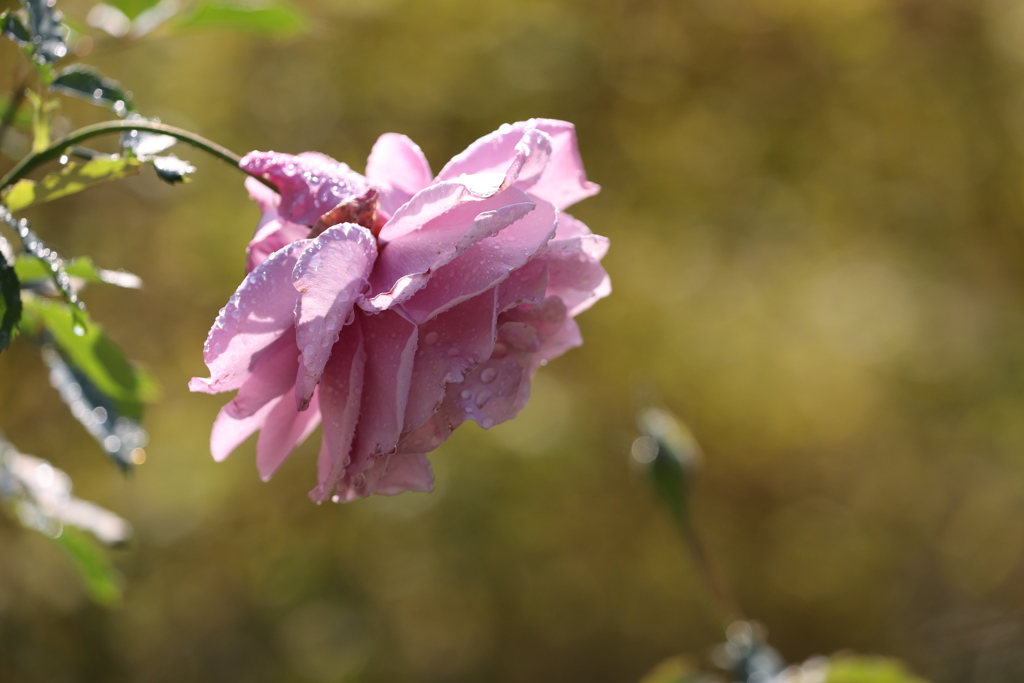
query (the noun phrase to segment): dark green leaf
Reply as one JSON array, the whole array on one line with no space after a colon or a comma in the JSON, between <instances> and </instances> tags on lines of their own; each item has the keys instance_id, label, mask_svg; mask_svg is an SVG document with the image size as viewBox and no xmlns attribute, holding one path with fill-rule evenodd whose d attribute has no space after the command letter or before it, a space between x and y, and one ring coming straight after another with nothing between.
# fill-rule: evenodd
<instances>
[{"instance_id":1,"label":"dark green leaf","mask_svg":"<svg viewBox=\"0 0 1024 683\"><path fill-rule=\"evenodd\" d=\"M122 178L139 173L142 163L132 156L103 155L82 164L72 162L67 164L58 172L46 176L38 182L26 179L20 180L0 194L0 200L12 212L20 211L34 204L50 201L79 192L98 183Z\"/></svg>"},{"instance_id":2,"label":"dark green leaf","mask_svg":"<svg viewBox=\"0 0 1024 683\"><path fill-rule=\"evenodd\" d=\"M267 35L292 35L302 32L307 24L305 17L296 9L283 3L275 2L259 5L209 1L198 4L192 11L175 19L174 26L179 29L215 28L245 30Z\"/></svg>"},{"instance_id":3,"label":"dark green leaf","mask_svg":"<svg viewBox=\"0 0 1024 683\"><path fill-rule=\"evenodd\" d=\"M53 63L67 54L67 48L65 43L66 29L61 23L62 15L55 7L53 0L21 0L28 11L29 20L28 27L32 35L33 57L37 62L47 64Z\"/></svg>"},{"instance_id":4,"label":"dark green leaf","mask_svg":"<svg viewBox=\"0 0 1024 683\"><path fill-rule=\"evenodd\" d=\"M50 383L55 387L72 414L96 440L116 464L124 470L130 469L132 465L142 461L144 454L141 450L146 444L149 436L139 423L142 412L142 404L137 402L115 401L98 389L86 374L67 362L64 356L51 346L43 346L42 358L50 371Z\"/></svg>"},{"instance_id":5,"label":"dark green leaf","mask_svg":"<svg viewBox=\"0 0 1024 683\"><path fill-rule=\"evenodd\" d=\"M655 490L679 521L689 523L689 506L693 485L693 480L701 455L700 446L686 427L669 412L655 408L649 408L640 412L637 419L639 427L643 435L634 442L632 452L634 458L647 466Z\"/></svg>"},{"instance_id":6,"label":"dark green leaf","mask_svg":"<svg viewBox=\"0 0 1024 683\"><path fill-rule=\"evenodd\" d=\"M32 42L32 36L29 30L20 16L11 9L0 14L0 31L7 37L16 43L20 46L30 45Z\"/></svg>"},{"instance_id":7,"label":"dark green leaf","mask_svg":"<svg viewBox=\"0 0 1024 683\"><path fill-rule=\"evenodd\" d=\"M92 103L109 108L118 115L123 115L128 112L134 110L131 93L125 90L118 82L103 76L93 68L81 65L74 65L59 72L51 85L52 89L60 93L84 99Z\"/></svg>"},{"instance_id":8,"label":"dark green leaf","mask_svg":"<svg viewBox=\"0 0 1024 683\"><path fill-rule=\"evenodd\" d=\"M174 184L189 181L188 176L196 171L195 167L188 162L180 159L173 155L154 157L150 160L159 178L170 184Z\"/></svg>"},{"instance_id":9,"label":"dark green leaf","mask_svg":"<svg viewBox=\"0 0 1024 683\"><path fill-rule=\"evenodd\" d=\"M918 677L909 672L902 663L897 660L883 657L867 656L836 655L830 658L826 683L928 683L923 679Z\"/></svg>"},{"instance_id":10,"label":"dark green leaf","mask_svg":"<svg viewBox=\"0 0 1024 683\"><path fill-rule=\"evenodd\" d=\"M86 534L66 526L62 533L54 540L69 556L81 575L90 596L97 603L108 606L117 604L121 601L122 595L120 576L111 564L98 544Z\"/></svg>"},{"instance_id":11,"label":"dark green leaf","mask_svg":"<svg viewBox=\"0 0 1024 683\"><path fill-rule=\"evenodd\" d=\"M159 387L155 380L148 372L128 362L123 353L105 333L100 325L91 321L82 313L83 323L78 322L72 308L61 302L39 297L26 298L25 306L51 336L65 361L83 375L100 392L118 402L119 412L130 417L137 418L139 404L156 400L159 395Z\"/></svg>"},{"instance_id":12,"label":"dark green leaf","mask_svg":"<svg viewBox=\"0 0 1024 683\"><path fill-rule=\"evenodd\" d=\"M70 276L78 278L91 282L101 282L127 288L138 289L141 285L141 281L136 275L122 271L114 271L98 268L88 256L72 259L64 263L65 272ZM38 259L26 254L21 254L16 258L14 267L19 280L24 284L29 284L50 279L52 276L48 267Z\"/></svg>"},{"instance_id":13,"label":"dark green leaf","mask_svg":"<svg viewBox=\"0 0 1024 683\"><path fill-rule=\"evenodd\" d=\"M0 253L0 351L6 349L10 344L16 332L16 328L21 318L22 308L19 279L14 269L4 256Z\"/></svg>"},{"instance_id":14,"label":"dark green leaf","mask_svg":"<svg viewBox=\"0 0 1024 683\"><path fill-rule=\"evenodd\" d=\"M62 297L68 304L84 311L84 305L80 302L68 276L63 267L63 261L55 251L46 246L30 228L27 219L16 220L5 206L0 203L0 221L4 222L14 230L19 236L25 251L42 262L49 270L51 274L51 279Z\"/></svg>"}]
</instances>

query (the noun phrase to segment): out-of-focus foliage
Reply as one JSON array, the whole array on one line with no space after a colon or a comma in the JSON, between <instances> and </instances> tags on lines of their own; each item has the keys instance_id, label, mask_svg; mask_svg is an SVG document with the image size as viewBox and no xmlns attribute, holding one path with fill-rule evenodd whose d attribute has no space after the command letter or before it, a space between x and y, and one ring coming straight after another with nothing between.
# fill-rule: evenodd
<instances>
[{"instance_id":1,"label":"out-of-focus foliage","mask_svg":"<svg viewBox=\"0 0 1024 683\"><path fill-rule=\"evenodd\" d=\"M838 656L830 659L827 666L827 674L826 683L926 683L924 680L907 672L905 667L900 663L890 659L874 657L862 657Z\"/></svg>"},{"instance_id":2,"label":"out-of-focus foliage","mask_svg":"<svg viewBox=\"0 0 1024 683\"><path fill-rule=\"evenodd\" d=\"M131 89L139 109L236 149L319 150L360 168L378 134L406 132L437 166L501 122L541 115L576 121L589 174L605 190L570 211L613 240L607 261L614 295L579 319L587 344L539 371L530 406L509 426L460 432L436 455L437 492L318 508L307 503L311 442L266 485L244 451L217 465L208 458L208 430L221 401L186 393L187 378L202 371L201 344L218 308L244 272L244 246L259 218L235 171L192 157L200 181L172 189L141 176L29 209L26 214L62 254L89 254L107 267L125 267L146 279L146 298L111 288L89 290L89 310L129 354L151 364L167 395L151 420L147 462L127 482L111 474L72 417L53 415L45 368L29 346L16 344L0 356L0 409L11 440L73 474L77 491L134 521L137 545L116 559L128 585L121 609L104 613L89 605L67 563L38 538L0 519L0 680L167 681L632 681L677 652L702 656L720 637L674 527L626 458L634 435L633 385L653 380L665 405L685 418L707 454L694 504L706 538L747 613L771 625L772 643L790 663L845 648L896 656L934 683L1015 683L1024 678L1024 537L1014 532L1024 510L1024 163L1024 6L1016 0L627 0L487 2L464 0L305 0L311 33L291 41L199 31L129 48L96 38L88 62ZM53 128L100 119L106 110L67 98ZM17 46L0 46L0 86L10 91ZM32 141L22 132L4 147L26 149ZM64 12L85 17L92 5L70 3Z\"/></svg>"}]
</instances>

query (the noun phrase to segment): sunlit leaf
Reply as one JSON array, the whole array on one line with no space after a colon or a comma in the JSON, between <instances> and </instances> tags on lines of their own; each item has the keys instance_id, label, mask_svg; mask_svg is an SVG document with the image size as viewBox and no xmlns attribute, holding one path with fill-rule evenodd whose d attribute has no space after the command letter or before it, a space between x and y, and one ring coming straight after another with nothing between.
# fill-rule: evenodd
<instances>
[{"instance_id":1,"label":"sunlit leaf","mask_svg":"<svg viewBox=\"0 0 1024 683\"><path fill-rule=\"evenodd\" d=\"M84 256L65 261L64 265L65 271L69 276L82 279L88 282L100 282L126 288L137 289L141 287L142 283L140 278L134 274L123 271L114 271L101 268L95 265L89 256ZM36 258L23 254L17 257L14 266L19 279L24 285L51 279L51 274L48 268Z\"/></svg>"},{"instance_id":2,"label":"sunlit leaf","mask_svg":"<svg viewBox=\"0 0 1024 683\"><path fill-rule=\"evenodd\" d=\"M100 325L85 318L84 324L79 324L72 309L62 302L38 297L26 298L25 306L49 334L65 360L92 383L98 391L117 401L121 413L137 419L138 411L134 406L156 400L159 395L159 386L153 377L145 370L128 362L122 351L105 333Z\"/></svg>"},{"instance_id":3,"label":"sunlit leaf","mask_svg":"<svg viewBox=\"0 0 1024 683\"><path fill-rule=\"evenodd\" d=\"M2 34L21 46L31 45L32 41L32 36L28 28L20 16L11 9L0 14L0 31Z\"/></svg>"},{"instance_id":4,"label":"sunlit leaf","mask_svg":"<svg viewBox=\"0 0 1024 683\"><path fill-rule=\"evenodd\" d=\"M38 62L48 64L53 63L67 54L67 48L65 43L66 29L61 23L62 15L48 0L21 0L28 11L29 20L28 27L32 35L33 57Z\"/></svg>"},{"instance_id":5,"label":"sunlit leaf","mask_svg":"<svg viewBox=\"0 0 1024 683\"><path fill-rule=\"evenodd\" d=\"M826 683L928 683L925 680L910 673L900 661L888 658L868 656L835 655L829 661Z\"/></svg>"},{"instance_id":6,"label":"sunlit leaf","mask_svg":"<svg viewBox=\"0 0 1024 683\"><path fill-rule=\"evenodd\" d=\"M59 104L55 101L46 99L41 95L31 90L26 90L25 94L32 106L32 130L33 136L32 149L34 153L42 152L50 145L50 114ZM44 78L44 74L40 72L40 77L46 84L52 80L52 69L47 65L42 65L49 75Z\"/></svg>"},{"instance_id":7,"label":"sunlit leaf","mask_svg":"<svg viewBox=\"0 0 1024 683\"><path fill-rule=\"evenodd\" d=\"M108 606L118 604L122 597L121 578L98 544L89 536L73 528L65 527L62 533L54 540L70 557L81 575L88 593L93 600L100 604Z\"/></svg>"},{"instance_id":8,"label":"sunlit leaf","mask_svg":"<svg viewBox=\"0 0 1024 683\"><path fill-rule=\"evenodd\" d=\"M12 212L20 211L32 205L53 200L79 192L98 183L123 178L140 172L141 162L132 156L104 155L81 164L73 162L66 164L59 172L48 175L38 181L22 179L3 192L0 199Z\"/></svg>"},{"instance_id":9,"label":"sunlit leaf","mask_svg":"<svg viewBox=\"0 0 1024 683\"><path fill-rule=\"evenodd\" d=\"M15 271L4 256L0 253L0 351L7 349L16 333L16 328L21 318L22 308L19 279Z\"/></svg>"},{"instance_id":10,"label":"sunlit leaf","mask_svg":"<svg viewBox=\"0 0 1024 683\"><path fill-rule=\"evenodd\" d=\"M59 72L51 85L51 89L64 94L87 100L92 103L109 108L116 114L122 115L134 109L131 93L125 90L118 82L103 76L93 68L81 65L74 65Z\"/></svg>"},{"instance_id":11,"label":"sunlit leaf","mask_svg":"<svg viewBox=\"0 0 1024 683\"><path fill-rule=\"evenodd\" d=\"M255 5L209 1L200 3L189 13L180 16L173 22L176 29L216 28L242 30L268 35L292 35L302 32L308 23L305 18L297 9L279 2Z\"/></svg>"},{"instance_id":12,"label":"sunlit leaf","mask_svg":"<svg viewBox=\"0 0 1024 683\"><path fill-rule=\"evenodd\" d=\"M142 412L141 402L115 401L97 388L86 374L66 361L62 354L48 345L42 348L42 357L50 372L50 383L57 391L75 419L79 421L115 463L124 470L130 469L132 465L141 463L145 458L144 448L148 440L148 434L139 422Z\"/></svg>"}]
</instances>

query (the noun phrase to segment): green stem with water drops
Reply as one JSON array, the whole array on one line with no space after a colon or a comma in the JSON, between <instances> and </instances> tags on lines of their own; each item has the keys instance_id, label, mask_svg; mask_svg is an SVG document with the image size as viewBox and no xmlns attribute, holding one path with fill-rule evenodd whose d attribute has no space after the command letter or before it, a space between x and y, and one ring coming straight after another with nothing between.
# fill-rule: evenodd
<instances>
[{"instance_id":1,"label":"green stem with water drops","mask_svg":"<svg viewBox=\"0 0 1024 683\"><path fill-rule=\"evenodd\" d=\"M259 181L276 192L277 188L266 179L246 171L239 166L241 159L238 155L224 147L186 130L160 123L151 122L109 121L84 127L73 132L42 150L24 157L0 182L0 191L12 185L40 166L64 155L67 149L94 137L116 133L135 131L167 135L218 158Z\"/></svg>"}]
</instances>

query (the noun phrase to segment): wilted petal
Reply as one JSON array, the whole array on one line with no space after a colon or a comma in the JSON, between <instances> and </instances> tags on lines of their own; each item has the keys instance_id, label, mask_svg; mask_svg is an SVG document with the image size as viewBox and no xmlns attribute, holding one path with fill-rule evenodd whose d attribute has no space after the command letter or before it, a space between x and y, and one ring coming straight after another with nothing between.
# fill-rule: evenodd
<instances>
[{"instance_id":1,"label":"wilted petal","mask_svg":"<svg viewBox=\"0 0 1024 683\"><path fill-rule=\"evenodd\" d=\"M246 277L218 316L204 346L204 360L210 371L210 379L194 377L189 384L190 390L211 393L238 389L251 374L260 353L294 325L294 311L298 295L291 282L292 273L299 254L310 242L303 240L274 253L250 273Z\"/></svg>"},{"instance_id":2,"label":"wilted petal","mask_svg":"<svg viewBox=\"0 0 1024 683\"><path fill-rule=\"evenodd\" d=\"M473 245L463 254L435 272L423 288L403 304L403 309L414 322L421 323L463 301L497 285L507 278L512 271L523 266L544 246L555 230L556 215L553 205L541 202L533 211L494 235Z\"/></svg>"},{"instance_id":3,"label":"wilted petal","mask_svg":"<svg viewBox=\"0 0 1024 683\"><path fill-rule=\"evenodd\" d=\"M360 399L363 388L366 356L361 326L356 323L345 327L333 349L323 374L318 392L323 419L323 433L322 444L318 459L318 484L310 493L310 498L316 502L323 502L329 499L343 478L351 461L351 449L360 407Z\"/></svg>"},{"instance_id":4,"label":"wilted petal","mask_svg":"<svg viewBox=\"0 0 1024 683\"><path fill-rule=\"evenodd\" d=\"M517 147L530 130L538 130L550 137L551 143L550 157L539 176L532 178L524 175L519 186L533 196L543 199L562 209L599 192L599 186L587 180L577 145L575 128L571 123L548 119L532 119L527 121L503 125L497 131L479 139L450 161L437 176L438 181L448 180L463 175L500 173L503 177L517 157Z\"/></svg>"},{"instance_id":5,"label":"wilted petal","mask_svg":"<svg viewBox=\"0 0 1024 683\"><path fill-rule=\"evenodd\" d=\"M460 304L420 326L420 341L416 351L414 368L405 415L405 424L410 427L418 426L430 418L444 397L446 384L461 382L468 371L491 356L494 344L496 316L495 293L493 289Z\"/></svg>"},{"instance_id":6,"label":"wilted petal","mask_svg":"<svg viewBox=\"0 0 1024 683\"><path fill-rule=\"evenodd\" d=\"M291 398L287 395L277 402L267 416L257 441L257 466L261 479L268 481L296 447L304 441L320 422L321 415L317 405L317 397L315 393L309 403L309 411L299 411Z\"/></svg>"},{"instance_id":7,"label":"wilted petal","mask_svg":"<svg viewBox=\"0 0 1024 683\"><path fill-rule=\"evenodd\" d=\"M368 229L352 224L341 224L328 229L311 242L298 259L293 271L293 283L300 296L295 310L296 343L300 352L298 376L296 380L296 397L298 408L304 410L322 373L342 327L352 321L354 304L361 296L367 285L367 279L376 257L376 241Z\"/></svg>"},{"instance_id":8,"label":"wilted petal","mask_svg":"<svg viewBox=\"0 0 1024 683\"><path fill-rule=\"evenodd\" d=\"M365 179L346 165L321 154L309 152L295 156L276 152L251 152L242 159L239 165L242 169L270 180L280 191L279 214L288 221L308 226L314 224L319 217L347 198L363 193L368 188Z\"/></svg>"},{"instance_id":9,"label":"wilted petal","mask_svg":"<svg viewBox=\"0 0 1024 683\"><path fill-rule=\"evenodd\" d=\"M366 177L369 183L381 190L380 208L388 216L394 215L396 209L407 202L414 195L433 182L429 164L419 146L406 136L393 133L386 133L379 138L372 149L366 166Z\"/></svg>"},{"instance_id":10,"label":"wilted petal","mask_svg":"<svg viewBox=\"0 0 1024 683\"><path fill-rule=\"evenodd\" d=\"M424 286L436 270L460 256L480 241L493 236L532 212L535 206L523 192L512 188L491 197L482 199L465 188L465 184L452 182L432 186L418 194L389 220L380 233L382 248L371 278L371 289L366 301L359 304L367 311L384 310L407 299Z\"/></svg>"}]
</instances>

